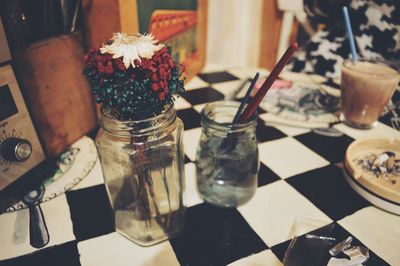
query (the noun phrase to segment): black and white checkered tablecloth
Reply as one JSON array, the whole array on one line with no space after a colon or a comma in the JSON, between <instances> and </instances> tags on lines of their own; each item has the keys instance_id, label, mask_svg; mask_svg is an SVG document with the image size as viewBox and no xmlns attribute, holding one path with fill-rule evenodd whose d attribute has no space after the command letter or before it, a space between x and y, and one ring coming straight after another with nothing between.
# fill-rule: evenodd
<instances>
[{"instance_id":1,"label":"black and white checkered tablecloth","mask_svg":"<svg viewBox=\"0 0 400 266\"><path fill-rule=\"evenodd\" d=\"M18 238L18 219L29 217L26 209L0 215L1 236L0 265L166 265L282 265L283 256L290 242L289 234L296 217L312 217L320 222L312 227L316 234L328 226L334 226L332 236L339 241L351 235L354 239L353 244L364 245L370 249L370 258L367 265L400 265L400 217L374 207L351 189L344 179L341 166L345 150L354 139L371 136L391 136L400 135L387 125L387 118L383 118L376 128L369 130L356 130L339 123L333 127L345 134L338 137L330 137L317 134L310 130L285 126L269 126L262 113L258 121L257 132L261 165L257 193L250 202L236 209L219 209L204 203L197 194L195 176L195 150L201 133L199 112L205 103L230 97L245 79L253 76L258 69L245 68L227 69L210 68L203 73L191 80L186 87L187 91L176 103L178 114L185 124L184 140L186 159L186 197L188 205L186 226L183 233L176 238L151 247L140 247L114 232L111 212L98 161L92 172L80 184L64 194L41 204L50 234L50 244L39 251L29 246L29 237ZM400 98L398 91L394 97Z\"/></svg>"}]
</instances>

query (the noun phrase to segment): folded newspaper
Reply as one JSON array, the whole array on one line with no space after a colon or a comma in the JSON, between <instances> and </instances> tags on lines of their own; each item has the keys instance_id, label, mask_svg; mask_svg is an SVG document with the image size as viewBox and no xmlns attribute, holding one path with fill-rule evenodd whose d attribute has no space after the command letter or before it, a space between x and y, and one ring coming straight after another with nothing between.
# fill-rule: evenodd
<instances>
[{"instance_id":1,"label":"folded newspaper","mask_svg":"<svg viewBox=\"0 0 400 266\"><path fill-rule=\"evenodd\" d=\"M284 77L287 82L280 80L274 84L260 105L262 109L266 110L269 114L262 117L268 124L277 124L308 128L326 128L339 121L338 114L340 107L340 96L336 93L330 93L336 89L328 90L326 88L327 86L323 84L323 77L318 78L305 74L290 75L286 73ZM264 80L260 80L255 87L255 91L260 88ZM291 77L293 77L293 80L286 80Z\"/></svg>"}]
</instances>

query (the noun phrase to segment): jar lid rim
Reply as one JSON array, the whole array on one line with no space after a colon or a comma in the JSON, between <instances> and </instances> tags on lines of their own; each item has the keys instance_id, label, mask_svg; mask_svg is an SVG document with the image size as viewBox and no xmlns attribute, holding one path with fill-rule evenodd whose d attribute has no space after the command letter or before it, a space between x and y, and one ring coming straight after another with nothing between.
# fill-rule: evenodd
<instances>
[{"instance_id":1,"label":"jar lid rim","mask_svg":"<svg viewBox=\"0 0 400 266\"><path fill-rule=\"evenodd\" d=\"M231 107L236 109L236 111L239 107L241 103L234 101L218 101L210 103L209 103L205 106L204 107L201 112L201 117L202 123L205 123L210 126L218 130L227 130L234 131L238 130L239 131L243 130L256 123L257 118L256 114L251 117L251 119L245 122L236 123L236 124L218 122L211 118L209 116L213 110L214 110L218 107Z\"/></svg>"},{"instance_id":2,"label":"jar lid rim","mask_svg":"<svg viewBox=\"0 0 400 266\"><path fill-rule=\"evenodd\" d=\"M107 113L106 108L101 107L101 113L100 124L105 130L113 133L119 135L142 135L159 130L168 126L174 122L176 117L176 111L173 102L167 106L167 108L159 115L141 120L120 120L111 116L111 115Z\"/></svg>"},{"instance_id":3,"label":"jar lid rim","mask_svg":"<svg viewBox=\"0 0 400 266\"><path fill-rule=\"evenodd\" d=\"M138 123L147 122L158 119L169 114L173 109L174 111L174 105L175 104L171 103L167 105L166 105L163 111L159 114L155 116L143 119L135 120L121 120L110 115L111 113L110 109L104 106L101 106L100 111L102 115L108 119L111 119L117 121L122 124L127 124Z\"/></svg>"}]
</instances>

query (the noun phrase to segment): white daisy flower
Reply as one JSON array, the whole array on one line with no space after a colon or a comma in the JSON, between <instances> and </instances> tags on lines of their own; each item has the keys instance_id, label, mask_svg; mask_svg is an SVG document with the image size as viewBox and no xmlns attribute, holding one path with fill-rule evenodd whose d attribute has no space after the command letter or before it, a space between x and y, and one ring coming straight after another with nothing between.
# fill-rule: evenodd
<instances>
[{"instance_id":1,"label":"white daisy flower","mask_svg":"<svg viewBox=\"0 0 400 266\"><path fill-rule=\"evenodd\" d=\"M153 35L142 35L140 34L130 35L122 33L115 33L112 39L111 38L112 43L108 45L109 44L103 44L103 47L100 48L101 53L107 53L113 55L113 59L123 57L122 60L126 68L129 68L131 64L133 68L135 67L134 60L138 59L140 61L142 57L150 59L154 54L157 51L164 47L164 44L156 44L158 41L154 39Z\"/></svg>"}]
</instances>

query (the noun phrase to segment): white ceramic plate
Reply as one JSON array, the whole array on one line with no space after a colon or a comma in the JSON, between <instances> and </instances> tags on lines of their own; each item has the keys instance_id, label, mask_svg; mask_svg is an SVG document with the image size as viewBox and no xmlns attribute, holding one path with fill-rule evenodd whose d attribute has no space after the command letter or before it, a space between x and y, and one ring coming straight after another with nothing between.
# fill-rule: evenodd
<instances>
[{"instance_id":1,"label":"white ceramic plate","mask_svg":"<svg viewBox=\"0 0 400 266\"><path fill-rule=\"evenodd\" d=\"M400 204L397 203L384 198L384 197L378 195L367 188L361 184L352 176L350 174L347 170L346 167L343 167L343 173L345 177L346 180L349 184L360 196L364 198L372 204L378 207L395 214L400 215Z\"/></svg>"}]
</instances>

